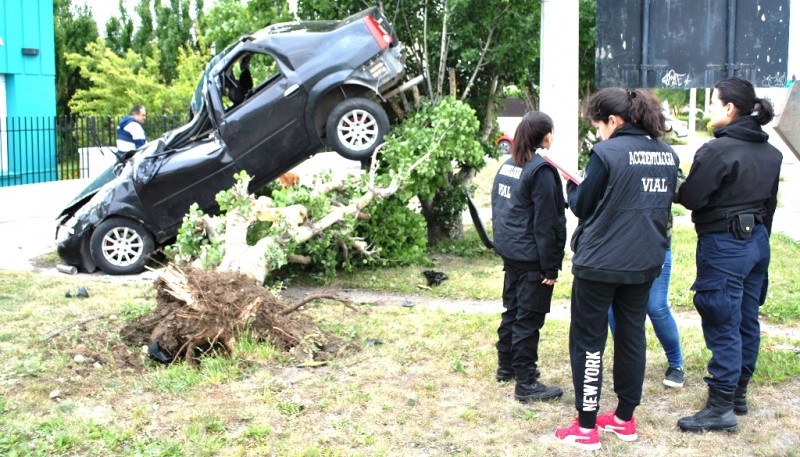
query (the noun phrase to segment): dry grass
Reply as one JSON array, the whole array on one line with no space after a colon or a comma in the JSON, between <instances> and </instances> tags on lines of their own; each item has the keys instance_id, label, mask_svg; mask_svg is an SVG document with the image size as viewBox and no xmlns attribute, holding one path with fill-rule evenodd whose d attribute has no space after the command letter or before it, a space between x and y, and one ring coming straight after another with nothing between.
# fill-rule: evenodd
<instances>
[{"instance_id":1,"label":"dry grass","mask_svg":"<svg viewBox=\"0 0 800 457\"><path fill-rule=\"evenodd\" d=\"M559 402L522 405L513 399L513 385L494 382L497 313L434 312L421 303L417 307L373 306L362 316L336 305L314 307L310 312L322 328L359 343L363 350L319 368L301 368L268 348L245 340L237 342L238 355L232 359L206 358L198 371L179 364L165 368L146 361L147 371L140 373L117 369L112 363L79 372L70 344L51 345L31 337L19 342L6 327L0 348L17 361L0 371L0 453L7 455L159 455L284 456L456 456L576 455L556 442L552 432L575 417L567 348L568 321L550 318L542 334L541 359L543 382L562 386L566 393ZM640 441L626 444L611 436L603 437L603 448L594 455L798 455L800 440L796 433L784 433L800 423L800 383L795 379L786 382L758 381L751 392L752 414L741 419L739 434L683 434L675 426L676 419L701 407L705 397L700 370L690 368L686 388L673 391L662 386L664 357L651 334L643 402L637 413ZM89 314L120 314L120 302L108 298L116 293L128 308L148 299L148 287L102 282L89 284L90 299L69 302L72 312L63 312L57 321L49 316L65 308L62 299L48 296L44 288L29 307L7 301L0 305L5 320L40 335ZM114 321L99 319L70 330L64 343L90 344L101 336L108 338L118 329ZM684 328L682 332L688 367L700 366L708 358L698 328ZM614 407L608 366L602 408ZM55 400L48 399L54 388L61 391ZM39 369L25 371L36 359ZM613 347L609 347L604 360L609 361ZM47 284L61 290L65 283ZM365 344L368 339L381 341L374 345Z\"/></svg>"}]
</instances>

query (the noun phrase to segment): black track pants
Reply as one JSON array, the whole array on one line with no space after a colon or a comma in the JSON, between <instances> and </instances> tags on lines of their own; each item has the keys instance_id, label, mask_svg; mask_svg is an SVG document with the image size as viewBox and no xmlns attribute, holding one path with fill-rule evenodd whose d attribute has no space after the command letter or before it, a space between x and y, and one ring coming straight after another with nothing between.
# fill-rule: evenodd
<instances>
[{"instance_id":1,"label":"black track pants","mask_svg":"<svg viewBox=\"0 0 800 457\"><path fill-rule=\"evenodd\" d=\"M644 376L646 349L645 328L646 308L651 282L635 285L602 283L574 277L572 289L570 337L569 346L576 406L581 427L594 428L601 395L603 358L608 331L608 308L613 306L616 323L616 331L614 339L614 388L618 398L617 414L621 419L629 420L636 406L640 403Z\"/></svg>"}]
</instances>

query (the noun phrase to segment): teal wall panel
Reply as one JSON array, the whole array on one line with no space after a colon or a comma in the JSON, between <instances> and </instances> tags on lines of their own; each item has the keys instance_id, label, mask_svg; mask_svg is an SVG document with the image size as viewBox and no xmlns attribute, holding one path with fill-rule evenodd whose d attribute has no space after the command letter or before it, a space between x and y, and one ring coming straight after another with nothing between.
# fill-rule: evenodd
<instances>
[{"instance_id":1,"label":"teal wall panel","mask_svg":"<svg viewBox=\"0 0 800 457\"><path fill-rule=\"evenodd\" d=\"M56 167L57 159L56 135L54 127L56 108L54 23L52 0L0 0L0 38L4 42L0 49L0 71L5 77L5 100L0 100L5 105L7 117L2 123L2 133L7 150L1 152L6 164L0 172L0 180L12 179L17 183L39 182L57 179Z\"/></svg>"}]
</instances>

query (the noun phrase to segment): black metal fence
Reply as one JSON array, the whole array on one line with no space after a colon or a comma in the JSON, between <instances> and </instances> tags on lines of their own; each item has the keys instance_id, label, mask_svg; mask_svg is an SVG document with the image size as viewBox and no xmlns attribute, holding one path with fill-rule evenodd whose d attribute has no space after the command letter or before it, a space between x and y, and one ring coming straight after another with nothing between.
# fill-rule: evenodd
<instances>
[{"instance_id":1,"label":"black metal fence","mask_svg":"<svg viewBox=\"0 0 800 457\"><path fill-rule=\"evenodd\" d=\"M116 149L116 127L120 118L108 116L44 116L40 117L16 117L0 118L0 187L88 177L89 164L92 148L98 148L100 154L112 154ZM163 115L161 116L149 116L144 126L148 139L158 138L167 131L185 124L187 120L187 115Z\"/></svg>"}]
</instances>

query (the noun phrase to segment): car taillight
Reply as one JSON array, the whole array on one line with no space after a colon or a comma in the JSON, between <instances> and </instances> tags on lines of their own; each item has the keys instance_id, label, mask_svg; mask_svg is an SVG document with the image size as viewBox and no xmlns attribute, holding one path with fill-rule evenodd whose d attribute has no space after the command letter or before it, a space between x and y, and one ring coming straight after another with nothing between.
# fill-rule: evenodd
<instances>
[{"instance_id":1,"label":"car taillight","mask_svg":"<svg viewBox=\"0 0 800 457\"><path fill-rule=\"evenodd\" d=\"M382 26L380 22L370 15L362 17L365 23L381 49L384 49L390 45L394 40L391 34Z\"/></svg>"}]
</instances>

